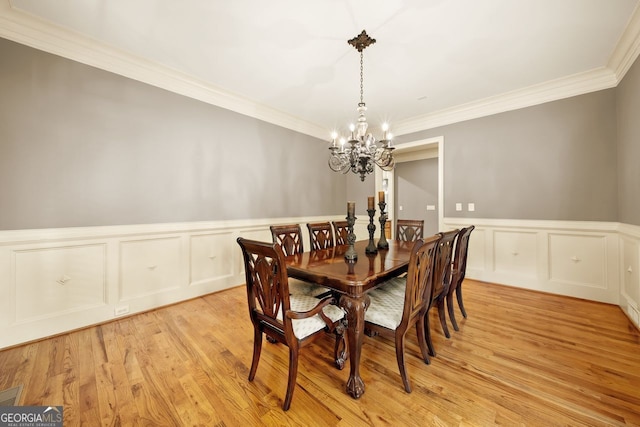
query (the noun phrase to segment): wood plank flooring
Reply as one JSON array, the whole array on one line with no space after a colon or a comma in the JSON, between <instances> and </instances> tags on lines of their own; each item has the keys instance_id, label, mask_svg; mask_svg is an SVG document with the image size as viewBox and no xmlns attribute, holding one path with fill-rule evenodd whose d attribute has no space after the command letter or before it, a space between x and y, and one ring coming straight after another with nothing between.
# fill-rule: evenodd
<instances>
[{"instance_id":1,"label":"wood plank flooring","mask_svg":"<svg viewBox=\"0 0 640 427\"><path fill-rule=\"evenodd\" d=\"M443 335L434 309L431 314L434 344L438 353L428 366L421 361L414 331L410 333L406 352L413 393L405 394L397 367L393 342L377 337L365 337L361 366L367 392L357 401L344 393L349 366L340 372L332 366L333 341L330 336L303 350L291 409L287 413L280 410L286 387L288 352L285 346L265 343L254 383L247 380L252 352L252 328L249 321L244 286L234 288L179 304L7 350L0 351L0 390L24 384L21 405L64 405L65 426L129 425L170 426L320 425L333 426L388 425L487 426L603 426L640 425L640 333L616 306L467 280L463 284L468 318L464 320L456 308L460 330L447 340Z\"/></svg>"}]
</instances>

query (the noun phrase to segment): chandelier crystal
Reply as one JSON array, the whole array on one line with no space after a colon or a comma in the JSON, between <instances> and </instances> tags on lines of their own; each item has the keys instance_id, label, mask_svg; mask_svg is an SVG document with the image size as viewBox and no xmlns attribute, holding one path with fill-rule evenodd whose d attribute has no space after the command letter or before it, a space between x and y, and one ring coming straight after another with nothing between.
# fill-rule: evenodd
<instances>
[{"instance_id":1,"label":"chandelier crystal","mask_svg":"<svg viewBox=\"0 0 640 427\"><path fill-rule=\"evenodd\" d=\"M360 176L361 181L364 181L366 176L374 171L374 164L386 171L394 170L395 162L393 156L394 149L391 145L392 136L388 131L388 124L382 124L382 139L378 140L368 131L368 125L365 113L367 109L363 96L363 52L365 48L376 42L363 30L358 36L348 41L360 54L360 101L357 108L358 116L357 125L351 124L349 138L340 136L337 132L332 132L330 149L329 167L335 172L346 173L350 171Z\"/></svg>"}]
</instances>

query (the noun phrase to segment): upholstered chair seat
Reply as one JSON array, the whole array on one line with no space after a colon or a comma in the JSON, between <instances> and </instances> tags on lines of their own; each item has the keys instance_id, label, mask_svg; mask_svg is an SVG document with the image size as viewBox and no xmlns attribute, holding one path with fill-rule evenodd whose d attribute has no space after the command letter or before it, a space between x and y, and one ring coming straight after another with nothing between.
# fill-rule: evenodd
<instances>
[{"instance_id":1,"label":"upholstered chair seat","mask_svg":"<svg viewBox=\"0 0 640 427\"><path fill-rule=\"evenodd\" d=\"M297 339L301 340L311 335L316 332L326 328L327 324L322 318L320 314L308 318L298 319L292 319L293 332ZM301 312L306 312L311 310L317 306L319 302L318 298L313 296L301 295L292 295L290 297L290 307L292 311ZM334 323L339 321L344 318L344 311L336 305L331 304L322 308L322 312ZM278 317L282 320L282 313L280 312Z\"/></svg>"},{"instance_id":2,"label":"upholstered chair seat","mask_svg":"<svg viewBox=\"0 0 640 427\"><path fill-rule=\"evenodd\" d=\"M374 290L369 293L370 299L370 307L374 308L365 312L365 321L373 323L384 327L388 329L395 330L400 324L402 319L404 306L404 290L400 296L395 292L389 292L381 290Z\"/></svg>"}]
</instances>

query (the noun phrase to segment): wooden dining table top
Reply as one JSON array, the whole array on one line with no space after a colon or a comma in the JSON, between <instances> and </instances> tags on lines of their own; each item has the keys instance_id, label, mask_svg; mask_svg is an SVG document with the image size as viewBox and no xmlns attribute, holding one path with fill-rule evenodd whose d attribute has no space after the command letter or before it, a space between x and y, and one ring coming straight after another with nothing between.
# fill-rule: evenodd
<instances>
[{"instance_id":1,"label":"wooden dining table top","mask_svg":"<svg viewBox=\"0 0 640 427\"><path fill-rule=\"evenodd\" d=\"M410 257L410 252L414 242L406 242L395 240L389 240L389 249L380 249L374 254L366 254L365 249L368 244L368 240L362 240L353 244L359 258L354 262L345 260L344 255L349 245L342 245L331 248L295 254L285 258L288 276L313 282L345 294L356 295L364 293L378 284L407 271Z\"/></svg>"}]
</instances>

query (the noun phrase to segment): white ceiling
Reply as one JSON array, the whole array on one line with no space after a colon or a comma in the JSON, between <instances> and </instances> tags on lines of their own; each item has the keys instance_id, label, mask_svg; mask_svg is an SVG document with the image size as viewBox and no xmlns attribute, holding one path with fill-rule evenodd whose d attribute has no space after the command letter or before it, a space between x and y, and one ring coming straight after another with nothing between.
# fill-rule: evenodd
<instances>
[{"instance_id":1,"label":"white ceiling","mask_svg":"<svg viewBox=\"0 0 640 427\"><path fill-rule=\"evenodd\" d=\"M356 119L355 108L359 100L359 53L346 42L364 29L378 41L364 51L364 99L367 104L370 127L387 120L397 135L450 122L520 107L616 85L640 51L640 0L278 0L267 1L231 0L0 0L0 36L90 64L326 139L334 128L343 128Z\"/></svg>"}]
</instances>

